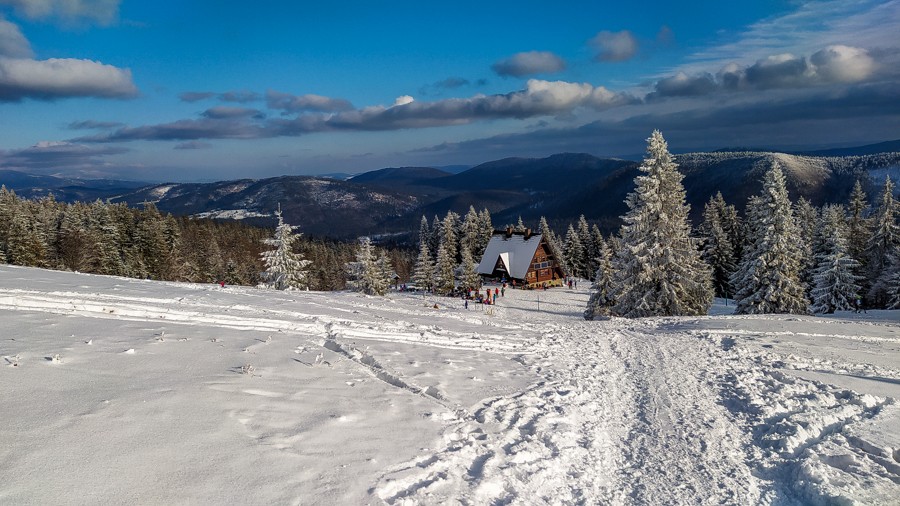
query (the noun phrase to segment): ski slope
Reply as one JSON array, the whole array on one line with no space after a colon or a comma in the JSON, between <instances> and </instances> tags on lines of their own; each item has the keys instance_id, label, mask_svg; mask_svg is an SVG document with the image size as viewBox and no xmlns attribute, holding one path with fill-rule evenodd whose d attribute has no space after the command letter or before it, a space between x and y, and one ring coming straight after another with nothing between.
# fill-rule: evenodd
<instances>
[{"instance_id":1,"label":"ski slope","mask_svg":"<svg viewBox=\"0 0 900 506\"><path fill-rule=\"evenodd\" d=\"M490 311L451 299L395 294L385 298L349 293L278 292L239 287L166 283L4 266L0 266L0 486L1 504L237 504L897 504L900 486L900 316L896 311L831 316L728 316L730 306L714 306L716 316L585 322L580 316L587 299L587 290L508 291Z\"/></svg>"}]
</instances>

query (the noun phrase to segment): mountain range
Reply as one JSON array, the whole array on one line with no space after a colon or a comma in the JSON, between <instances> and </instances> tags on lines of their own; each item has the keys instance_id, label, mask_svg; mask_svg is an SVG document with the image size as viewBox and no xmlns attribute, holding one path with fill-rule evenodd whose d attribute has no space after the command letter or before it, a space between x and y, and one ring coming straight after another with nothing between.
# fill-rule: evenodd
<instances>
[{"instance_id":1,"label":"mountain range","mask_svg":"<svg viewBox=\"0 0 900 506\"><path fill-rule=\"evenodd\" d=\"M421 217L443 216L449 209L464 215L470 206L491 211L495 227L516 222L520 215L526 223L534 225L544 215L559 233L582 214L608 232L615 229L626 209L624 198L632 190L639 163L631 160L600 158L588 154L566 153L542 158L509 158L487 162L465 170L458 166L448 170L432 167L396 167L371 171L345 179L317 176L290 176L205 183L174 183L146 185L127 181L85 180L31 175L8 170L0 171L0 182L24 197L52 196L61 201L104 199L136 205L152 201L162 212L225 219L243 219L254 224L269 225L274 224L273 212L280 204L285 220L307 235L347 239L362 235L400 235L417 230ZM814 204L845 203L855 181L860 180L872 198L887 175L900 178L900 140L875 145L799 154L761 151L722 151L676 155L694 220L698 220L705 202L720 190L727 201L742 208L748 197L759 192L762 175L774 162L782 165L793 200L803 196Z\"/></svg>"}]
</instances>

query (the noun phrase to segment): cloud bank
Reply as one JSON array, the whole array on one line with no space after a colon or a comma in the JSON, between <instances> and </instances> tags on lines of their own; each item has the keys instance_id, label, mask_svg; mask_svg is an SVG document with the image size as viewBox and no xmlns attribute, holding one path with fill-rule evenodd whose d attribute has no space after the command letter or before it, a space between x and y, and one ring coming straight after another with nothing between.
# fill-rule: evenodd
<instances>
[{"instance_id":1,"label":"cloud bank","mask_svg":"<svg viewBox=\"0 0 900 506\"><path fill-rule=\"evenodd\" d=\"M415 101L412 96L400 96L392 106L370 106L355 110L347 101L314 95L297 96L268 92L267 99L270 108L293 114L295 117L267 119L256 109L215 108L205 111L200 119L186 119L164 124L119 129L113 132L78 138L78 142L113 142L139 140L182 140L252 138L295 136L328 131L375 131L409 129L465 124L480 120L513 118L517 119L568 114L578 108L601 110L637 102L634 97L587 84L531 79L524 89L506 94L490 95L477 95L467 98L454 98L430 102Z\"/></svg>"},{"instance_id":2,"label":"cloud bank","mask_svg":"<svg viewBox=\"0 0 900 506\"><path fill-rule=\"evenodd\" d=\"M648 96L648 101L666 97L700 96L723 91L736 91L801 88L832 84L843 84L861 82L873 77L878 66L874 58L865 49L841 45L833 45L813 53L810 57L798 57L788 53L770 56L745 67L732 63L725 66L715 75L704 73L689 76L683 72L658 80L655 84L655 91Z\"/></svg>"}]
</instances>

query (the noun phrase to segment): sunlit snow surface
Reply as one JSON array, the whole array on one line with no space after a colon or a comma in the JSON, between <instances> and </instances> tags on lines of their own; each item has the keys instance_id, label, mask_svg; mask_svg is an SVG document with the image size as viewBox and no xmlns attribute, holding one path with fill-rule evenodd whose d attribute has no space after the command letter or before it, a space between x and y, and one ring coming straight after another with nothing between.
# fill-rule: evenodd
<instances>
[{"instance_id":1,"label":"sunlit snow surface","mask_svg":"<svg viewBox=\"0 0 900 506\"><path fill-rule=\"evenodd\" d=\"M587 290L507 291L490 313L457 300L397 294L382 298L350 293L276 292L248 288L154 282L1 266L0 276L0 504L834 504L896 504L900 493L900 360L900 311L823 318L802 316L726 316L731 306L715 305L712 317L585 322L579 317L587 299Z\"/></svg>"}]
</instances>

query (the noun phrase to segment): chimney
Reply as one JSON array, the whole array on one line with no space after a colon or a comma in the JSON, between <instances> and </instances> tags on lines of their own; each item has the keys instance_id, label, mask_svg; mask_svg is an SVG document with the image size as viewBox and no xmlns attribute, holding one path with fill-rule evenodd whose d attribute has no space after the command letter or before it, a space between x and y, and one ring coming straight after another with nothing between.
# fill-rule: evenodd
<instances>
[{"instance_id":1,"label":"chimney","mask_svg":"<svg viewBox=\"0 0 900 506\"><path fill-rule=\"evenodd\" d=\"M524 236L524 240L528 240L532 235L532 231L530 228L526 228Z\"/></svg>"},{"instance_id":2,"label":"chimney","mask_svg":"<svg viewBox=\"0 0 900 506\"><path fill-rule=\"evenodd\" d=\"M509 225L506 229L505 233L507 238L509 238L512 236L513 232L513 228L510 226Z\"/></svg>"}]
</instances>

